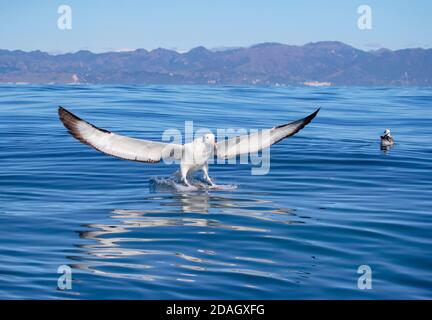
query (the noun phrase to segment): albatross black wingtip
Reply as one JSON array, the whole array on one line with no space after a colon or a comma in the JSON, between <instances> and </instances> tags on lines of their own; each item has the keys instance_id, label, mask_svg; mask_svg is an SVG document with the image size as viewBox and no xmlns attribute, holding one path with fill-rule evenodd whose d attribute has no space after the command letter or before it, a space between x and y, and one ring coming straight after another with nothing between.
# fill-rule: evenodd
<instances>
[{"instance_id":1,"label":"albatross black wingtip","mask_svg":"<svg viewBox=\"0 0 432 320\"><path fill-rule=\"evenodd\" d=\"M68 121L74 120L74 122L81 121L85 121L63 107L61 106L58 107L58 112L59 116L63 123L66 121L64 120L70 120Z\"/></svg>"},{"instance_id":2,"label":"albatross black wingtip","mask_svg":"<svg viewBox=\"0 0 432 320\"><path fill-rule=\"evenodd\" d=\"M58 107L58 113L59 117L63 122L63 118L64 119L66 115L70 115L71 114L68 110L61 106Z\"/></svg>"},{"instance_id":3,"label":"albatross black wingtip","mask_svg":"<svg viewBox=\"0 0 432 320\"><path fill-rule=\"evenodd\" d=\"M311 114L305 118L303 119L304 125L304 126L308 124L316 117L319 112L321 108L319 107L318 109Z\"/></svg>"},{"instance_id":4,"label":"albatross black wingtip","mask_svg":"<svg viewBox=\"0 0 432 320\"><path fill-rule=\"evenodd\" d=\"M316 109L316 111L312 113L309 117L311 117L312 120L315 116L316 118L316 116L319 112L321 108L322 107L318 107L318 109Z\"/></svg>"}]
</instances>

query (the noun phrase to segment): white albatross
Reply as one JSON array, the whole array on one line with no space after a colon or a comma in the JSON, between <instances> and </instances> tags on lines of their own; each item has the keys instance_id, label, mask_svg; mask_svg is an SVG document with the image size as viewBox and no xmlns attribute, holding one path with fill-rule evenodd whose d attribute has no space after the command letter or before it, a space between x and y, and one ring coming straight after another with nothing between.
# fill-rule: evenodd
<instances>
[{"instance_id":1,"label":"white albatross","mask_svg":"<svg viewBox=\"0 0 432 320\"><path fill-rule=\"evenodd\" d=\"M114 133L97 127L81 119L60 106L58 110L60 119L73 137L101 152L121 159L149 163L156 163L165 159L180 160L180 174L183 183L189 187L188 177L193 173L202 170L204 178L213 188L215 185L208 175L208 159L215 154L220 159L234 158L238 155L253 153L279 142L297 133L315 118L320 109L302 119L268 129L264 129L258 132L239 136L226 140L217 143L214 135L210 133L204 135L189 143L183 144L165 143L132 138Z\"/></svg>"}]
</instances>

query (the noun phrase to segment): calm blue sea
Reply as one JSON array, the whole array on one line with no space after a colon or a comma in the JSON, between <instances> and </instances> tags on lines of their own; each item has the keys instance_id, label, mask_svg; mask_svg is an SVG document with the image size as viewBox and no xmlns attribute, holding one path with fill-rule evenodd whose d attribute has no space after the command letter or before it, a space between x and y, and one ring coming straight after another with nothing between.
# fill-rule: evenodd
<instances>
[{"instance_id":1,"label":"calm blue sea","mask_svg":"<svg viewBox=\"0 0 432 320\"><path fill-rule=\"evenodd\" d=\"M432 90L411 88L267 88L243 87L165 86L18 86L0 85L0 299L130 299L185 299L194 298L287 299L330 298L341 299L432 298ZM160 140L166 127L184 130L185 120L193 120L196 128L265 128L304 117L320 106L321 111L313 122L297 135L271 148L271 173L261 176L251 176L251 165L213 165L209 172L218 184L235 184L236 190L183 193L152 188L150 181L156 177L168 177L177 167L124 161L103 155L73 139L58 120L57 108L60 104L101 128L140 138ZM64 264L72 269L72 289L58 290L58 268ZM358 289L358 267L368 265L372 272L372 289ZM380 151L379 136L385 128L391 128L397 144L388 152Z\"/></svg>"}]
</instances>

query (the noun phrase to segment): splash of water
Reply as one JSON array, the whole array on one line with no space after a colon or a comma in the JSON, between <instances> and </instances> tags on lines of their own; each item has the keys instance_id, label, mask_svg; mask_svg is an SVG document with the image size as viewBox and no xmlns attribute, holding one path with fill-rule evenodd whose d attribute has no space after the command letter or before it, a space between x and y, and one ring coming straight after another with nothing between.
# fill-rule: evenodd
<instances>
[{"instance_id":1,"label":"splash of water","mask_svg":"<svg viewBox=\"0 0 432 320\"><path fill-rule=\"evenodd\" d=\"M223 185L218 185L212 186L202 180L198 178L193 178L189 179L191 186L187 186L182 182L179 179L177 175L173 174L173 175L166 177L155 177L150 179L150 192L186 192L213 191L231 191L235 190L239 187L233 184Z\"/></svg>"}]
</instances>

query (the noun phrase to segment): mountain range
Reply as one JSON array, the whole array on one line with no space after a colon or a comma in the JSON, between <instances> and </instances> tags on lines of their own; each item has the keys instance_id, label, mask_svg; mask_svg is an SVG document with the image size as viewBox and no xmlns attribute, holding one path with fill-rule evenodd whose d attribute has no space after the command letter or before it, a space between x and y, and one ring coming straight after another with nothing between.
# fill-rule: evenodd
<instances>
[{"instance_id":1,"label":"mountain range","mask_svg":"<svg viewBox=\"0 0 432 320\"><path fill-rule=\"evenodd\" d=\"M97 53L83 50L73 53L53 55L39 51L26 52L19 50L0 50L0 83L79 83L102 84L200 84L243 85L337 85L348 86L352 85L371 86L432 86L432 49L413 48L393 51L386 49L371 51L364 51L338 41L323 41L299 46L276 43L264 43L248 47L214 51L201 46L184 53L161 48L150 51L139 49L133 51Z\"/></svg>"}]
</instances>

